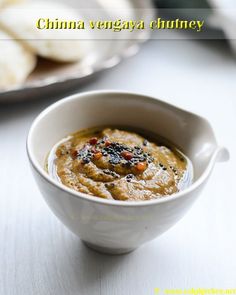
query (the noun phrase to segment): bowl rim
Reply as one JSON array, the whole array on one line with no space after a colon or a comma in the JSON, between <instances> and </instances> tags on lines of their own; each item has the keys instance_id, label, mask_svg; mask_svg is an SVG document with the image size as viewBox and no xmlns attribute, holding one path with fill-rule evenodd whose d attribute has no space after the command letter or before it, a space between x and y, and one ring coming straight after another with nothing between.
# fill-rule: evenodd
<instances>
[{"instance_id":1,"label":"bowl rim","mask_svg":"<svg viewBox=\"0 0 236 295\"><path fill-rule=\"evenodd\" d=\"M86 201L93 202L105 205L113 206L128 207L144 207L162 203L170 202L187 195L196 189L203 184L210 174L213 167L218 154L221 149L221 147L217 145L214 132L210 124L207 119L196 114L159 99L142 93L137 93L132 91L114 90L94 90L74 94L59 100L45 108L34 120L29 130L26 142L26 149L28 158L30 163L37 173L45 180L50 184L54 186L58 189L68 194L69 196L77 198L81 198ZM35 157L31 147L32 143L32 138L34 131L35 127L39 124L42 118L47 115L52 111L59 106L71 101L86 97L87 96L93 96L100 95L103 94L112 94L110 95L118 94L122 96L129 95L137 98L135 99L146 99L151 101L173 109L176 111L180 111L195 117L205 122L211 130L216 147L205 170L199 178L187 188L174 194L151 200L141 201L128 201L110 200L101 198L94 196L90 196L84 193L78 192L62 184L51 177L40 165Z\"/></svg>"}]
</instances>

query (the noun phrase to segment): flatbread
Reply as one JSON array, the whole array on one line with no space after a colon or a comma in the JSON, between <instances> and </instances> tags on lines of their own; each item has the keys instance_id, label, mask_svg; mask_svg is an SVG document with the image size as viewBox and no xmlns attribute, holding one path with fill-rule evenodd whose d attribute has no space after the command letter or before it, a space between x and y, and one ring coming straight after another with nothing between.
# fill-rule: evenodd
<instances>
[{"instance_id":1,"label":"flatbread","mask_svg":"<svg viewBox=\"0 0 236 295\"><path fill-rule=\"evenodd\" d=\"M27 1L25 0L0 0L0 8L10 5L20 3Z\"/></svg>"},{"instance_id":2,"label":"flatbread","mask_svg":"<svg viewBox=\"0 0 236 295\"><path fill-rule=\"evenodd\" d=\"M76 10L69 7L63 4L51 2L30 2L7 7L0 14L0 25L11 34L11 35L25 43L35 54L53 60L65 62L71 62L80 60L88 53L89 41L79 40L78 35L78 30L40 30L36 28L36 23L39 18L48 18L53 20L57 19L62 20L73 20L77 21L81 19L78 15Z\"/></svg>"},{"instance_id":3,"label":"flatbread","mask_svg":"<svg viewBox=\"0 0 236 295\"><path fill-rule=\"evenodd\" d=\"M9 35L4 32L0 30L0 89L3 90L16 86L21 85L36 66L36 56L30 51L26 48L20 43L12 39Z\"/></svg>"}]
</instances>

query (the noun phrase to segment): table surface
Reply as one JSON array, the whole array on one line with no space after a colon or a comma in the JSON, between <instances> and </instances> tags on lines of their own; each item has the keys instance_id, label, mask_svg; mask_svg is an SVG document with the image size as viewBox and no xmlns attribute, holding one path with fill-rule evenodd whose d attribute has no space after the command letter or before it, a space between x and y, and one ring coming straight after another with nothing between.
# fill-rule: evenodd
<instances>
[{"instance_id":1,"label":"table surface","mask_svg":"<svg viewBox=\"0 0 236 295\"><path fill-rule=\"evenodd\" d=\"M186 216L175 226L163 235L130 254L121 256L108 256L97 253L85 247L80 240L67 230L51 212L43 200L32 177L25 150L25 142L28 130L33 120L38 113L58 98L44 98L40 100L0 106L0 140L1 162L0 177L1 181L0 198L0 295L42 295L53 294L57 295L68 294L93 295L97 294L108 295L141 295L154 294L154 288L159 288L162 292L166 289L175 288L236 288L236 195L234 191L236 159L235 129L236 125L236 68L235 59L224 44L218 41L159 41L146 42L139 54L125 61L115 68L103 74L82 87L78 91L101 89L123 89L152 95L204 116L210 121L216 133L219 143L229 147L232 159L226 163L217 164L211 177L201 196Z\"/></svg>"}]
</instances>

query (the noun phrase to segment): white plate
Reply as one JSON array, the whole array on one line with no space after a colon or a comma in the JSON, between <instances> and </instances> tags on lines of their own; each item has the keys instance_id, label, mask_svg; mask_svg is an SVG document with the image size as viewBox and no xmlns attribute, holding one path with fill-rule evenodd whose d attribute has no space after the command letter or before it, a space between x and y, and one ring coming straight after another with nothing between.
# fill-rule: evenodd
<instances>
[{"instance_id":1,"label":"white plate","mask_svg":"<svg viewBox=\"0 0 236 295\"><path fill-rule=\"evenodd\" d=\"M138 30L132 33L137 35L130 40L125 39L122 31L117 34L117 40L94 40L95 48L93 52L85 59L77 63L65 64L57 63L42 59L40 59L35 70L28 78L23 85L0 92L0 102L11 102L38 98L43 96L56 95L64 91L68 91L78 86L78 84L83 82L93 75L104 70L115 66L123 59L136 54L141 43L148 39L150 35L147 30ZM149 11L149 18L151 9L153 8L151 0L121 0L119 3L119 8L134 12L133 19L144 19L148 16L145 14ZM110 15L112 7L113 0L90 0L90 2L86 2L86 10L89 6L93 8L102 8L99 13L106 13L106 15ZM66 1L68 5L78 4L77 0ZM84 7L85 0L80 2Z\"/></svg>"}]
</instances>

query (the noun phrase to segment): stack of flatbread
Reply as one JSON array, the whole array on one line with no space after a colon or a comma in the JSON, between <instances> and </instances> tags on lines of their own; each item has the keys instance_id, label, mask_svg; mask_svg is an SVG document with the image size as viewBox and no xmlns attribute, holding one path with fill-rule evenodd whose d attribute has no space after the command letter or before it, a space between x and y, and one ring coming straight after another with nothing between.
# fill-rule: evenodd
<instances>
[{"instance_id":1,"label":"stack of flatbread","mask_svg":"<svg viewBox=\"0 0 236 295\"><path fill-rule=\"evenodd\" d=\"M10 89L23 84L26 79L35 68L37 64L37 58L38 56L59 62L76 62L82 59L86 54L88 50L85 42L81 42L73 36L69 39L57 34L62 33L55 30L50 30L47 34L47 38L44 37L45 32L34 27L31 23L35 23L35 19L42 17L42 13L46 11L48 17L66 19L77 19L79 18L75 10L63 4L46 2L26 2L22 0L0 0L0 90Z\"/></svg>"}]
</instances>

